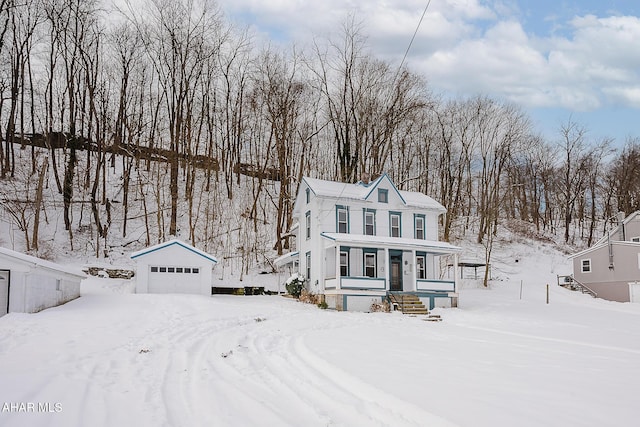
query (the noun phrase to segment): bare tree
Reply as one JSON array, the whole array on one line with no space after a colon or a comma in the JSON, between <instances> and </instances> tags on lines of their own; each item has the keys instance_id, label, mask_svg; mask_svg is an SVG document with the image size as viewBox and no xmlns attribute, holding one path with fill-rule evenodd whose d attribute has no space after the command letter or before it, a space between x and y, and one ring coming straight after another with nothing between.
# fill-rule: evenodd
<instances>
[{"instance_id":1,"label":"bare tree","mask_svg":"<svg viewBox=\"0 0 640 427\"><path fill-rule=\"evenodd\" d=\"M188 134L192 126L193 116L190 111L193 92L204 72L207 60L218 51L210 42L218 39L215 33L221 26L217 10L208 8L208 4L191 1L180 3L169 0L159 0L152 3L148 9L149 15L145 25L139 24L149 58L158 77L158 82L161 88L167 127L170 156L169 163L171 211L170 215L169 234L176 235L179 191L178 185L179 173L179 159L188 144Z\"/></svg>"},{"instance_id":2,"label":"bare tree","mask_svg":"<svg viewBox=\"0 0 640 427\"><path fill-rule=\"evenodd\" d=\"M269 128L267 132L275 150L275 157L273 161L277 168L279 185L278 198L274 203L276 210L276 223L275 244L274 248L278 254L282 254L284 248L288 248L290 235L286 234L292 224L291 213L297 190L293 185L300 174L300 168L303 162L306 140L298 138L304 128L310 126L305 121L304 109L309 106L304 99L309 96L309 86L298 77L298 63L295 51L291 58L268 51L260 57L254 100L263 105L262 112L265 116Z\"/></svg>"},{"instance_id":3,"label":"bare tree","mask_svg":"<svg viewBox=\"0 0 640 427\"><path fill-rule=\"evenodd\" d=\"M35 1L18 4L14 3L7 10L9 14L7 23L11 30L10 63L10 85L9 110L5 135L6 146L4 156L4 163L0 165L0 177L4 178L7 173L14 174L15 170L15 159L14 146L16 142L23 143L25 134L25 95L27 80L27 72L33 44L32 40L40 20L39 8ZM2 33L3 39L7 28ZM34 88L29 88L31 92Z\"/></svg>"},{"instance_id":4,"label":"bare tree","mask_svg":"<svg viewBox=\"0 0 640 427\"><path fill-rule=\"evenodd\" d=\"M612 182L611 189L606 195L613 198L618 211L622 211L628 214L640 209L640 188L637 186L640 181L640 138L636 137L634 138L628 138L621 152L616 156L611 165L610 170L607 175L611 177ZM615 212L608 212L607 215L612 216Z\"/></svg>"},{"instance_id":5,"label":"bare tree","mask_svg":"<svg viewBox=\"0 0 640 427\"><path fill-rule=\"evenodd\" d=\"M563 157L562 162L559 167L560 172L559 187L558 193L564 226L564 239L568 244L570 237L570 232L578 198L584 197L585 185L585 181L588 171L586 167L588 146L586 138L587 130L585 127L569 119L567 122L562 124L560 128L560 133L561 139L559 143L560 152Z\"/></svg>"},{"instance_id":6,"label":"bare tree","mask_svg":"<svg viewBox=\"0 0 640 427\"><path fill-rule=\"evenodd\" d=\"M447 210L444 220L443 235L447 242L450 238L453 225L455 221L463 212L463 205L471 202L464 197L471 195L470 187L471 177L471 159L476 141L474 126L474 117L463 102L452 100L435 109L434 137L436 145L436 163L435 168L438 172L439 192L437 196Z\"/></svg>"}]
</instances>

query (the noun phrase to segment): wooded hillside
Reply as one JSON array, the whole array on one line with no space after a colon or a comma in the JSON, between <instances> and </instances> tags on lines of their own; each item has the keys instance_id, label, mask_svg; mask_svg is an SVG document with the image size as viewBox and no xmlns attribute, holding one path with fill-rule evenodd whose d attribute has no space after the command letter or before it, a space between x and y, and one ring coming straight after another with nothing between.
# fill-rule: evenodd
<instances>
[{"instance_id":1,"label":"wooded hillside","mask_svg":"<svg viewBox=\"0 0 640 427\"><path fill-rule=\"evenodd\" d=\"M69 250L105 257L114 251L156 243L176 235L220 256L239 260L243 270L268 261L290 248L293 203L302 175L354 183L365 173L374 177L386 171L401 189L425 192L448 208L441 227L444 240L455 240L463 231L472 229L479 243L494 237L501 220L518 220L565 242L591 245L620 210L628 213L640 207L640 138L630 136L627 141L592 140L587 126L567 118L551 141L540 136L521 107L491 97L451 98L433 93L425 76L372 56L356 20L347 17L341 33L310 46L282 49L257 45L248 32L233 27L209 1L151 0L108 10L97 0L0 0L0 198L3 220L28 251L41 252L43 243L61 239L61 224Z\"/></svg>"}]
</instances>

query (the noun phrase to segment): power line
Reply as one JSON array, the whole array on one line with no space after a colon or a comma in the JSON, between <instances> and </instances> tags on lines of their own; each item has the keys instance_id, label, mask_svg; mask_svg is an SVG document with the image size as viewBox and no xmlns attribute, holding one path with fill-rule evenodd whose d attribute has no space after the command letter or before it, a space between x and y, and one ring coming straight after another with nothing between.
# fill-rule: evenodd
<instances>
[{"instance_id":1,"label":"power line","mask_svg":"<svg viewBox=\"0 0 640 427\"><path fill-rule=\"evenodd\" d=\"M421 25L432 0L428 0L427 4L424 10L415 30L407 48L405 52L399 67L398 68L398 73L399 73L407 57L410 50Z\"/></svg>"}]
</instances>

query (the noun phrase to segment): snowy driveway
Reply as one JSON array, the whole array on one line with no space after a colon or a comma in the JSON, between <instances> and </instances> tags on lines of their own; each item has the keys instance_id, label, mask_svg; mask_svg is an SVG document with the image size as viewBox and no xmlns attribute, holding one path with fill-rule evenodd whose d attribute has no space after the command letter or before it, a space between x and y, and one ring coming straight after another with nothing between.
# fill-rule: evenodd
<instances>
[{"instance_id":1,"label":"snowy driveway","mask_svg":"<svg viewBox=\"0 0 640 427\"><path fill-rule=\"evenodd\" d=\"M396 426L566 426L637 425L636 399L640 392L640 307L594 300L559 289L549 307L538 300L518 301L511 289L464 291L464 309L442 311L444 322L433 323L397 314L362 314L325 311L281 297L256 296L252 297L165 295L88 295L68 304L33 315L13 313L0 319L0 405L14 404L0 414L1 426L127 426L369 426L373 425ZM37 410L23 410L15 405L33 403Z\"/></svg>"}]
</instances>

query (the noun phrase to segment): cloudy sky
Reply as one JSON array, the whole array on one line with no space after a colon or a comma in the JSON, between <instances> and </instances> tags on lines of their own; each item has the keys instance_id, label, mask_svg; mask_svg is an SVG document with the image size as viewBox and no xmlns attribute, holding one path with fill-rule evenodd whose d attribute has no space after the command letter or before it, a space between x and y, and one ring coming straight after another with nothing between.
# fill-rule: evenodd
<instances>
[{"instance_id":1,"label":"cloudy sky","mask_svg":"<svg viewBox=\"0 0 640 427\"><path fill-rule=\"evenodd\" d=\"M225 15L233 21L250 26L257 36L278 43L303 45L315 37L324 37L337 33L345 17L352 12L362 23L373 53L399 65L425 8L429 5L407 59L408 66L427 77L434 91L463 96L480 93L515 102L529 112L537 129L549 137L556 137L559 125L571 118L589 128L592 140L612 136L621 145L628 136L640 136L640 3L636 0L534 0L384 0L217 0Z\"/></svg>"}]
</instances>

